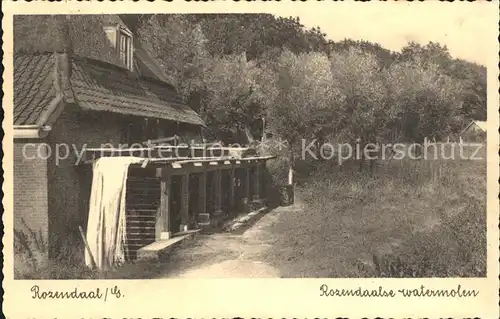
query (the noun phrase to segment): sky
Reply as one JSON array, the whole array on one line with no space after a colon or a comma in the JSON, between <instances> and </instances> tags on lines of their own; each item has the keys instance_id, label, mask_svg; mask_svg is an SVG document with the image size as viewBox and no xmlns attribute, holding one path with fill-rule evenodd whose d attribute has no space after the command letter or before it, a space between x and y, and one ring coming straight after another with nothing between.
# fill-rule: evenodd
<instances>
[{"instance_id":1,"label":"sky","mask_svg":"<svg viewBox=\"0 0 500 319\"><path fill-rule=\"evenodd\" d=\"M348 38L379 43L384 47L393 51L398 51L410 41L426 44L430 41L437 42L447 46L452 56L485 65L497 51L495 39L498 35L498 9L490 3L443 3L427 1L423 3L409 3L405 1L400 3L388 2L352 3L336 3L330 6L321 6L313 11L311 6L305 11L297 7L284 10L277 15L284 16L298 16L302 24L309 28L319 26L330 40L338 41Z\"/></svg>"}]
</instances>

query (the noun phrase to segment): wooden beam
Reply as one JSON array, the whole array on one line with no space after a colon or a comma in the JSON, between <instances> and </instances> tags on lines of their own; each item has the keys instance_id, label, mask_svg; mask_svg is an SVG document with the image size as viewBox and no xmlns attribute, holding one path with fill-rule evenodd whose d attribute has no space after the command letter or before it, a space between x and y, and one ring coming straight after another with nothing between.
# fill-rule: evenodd
<instances>
[{"instance_id":1,"label":"wooden beam","mask_svg":"<svg viewBox=\"0 0 500 319\"><path fill-rule=\"evenodd\" d=\"M189 173L188 175L187 173L182 175L181 184L181 221L180 230L178 230L182 232L188 230L189 216Z\"/></svg>"},{"instance_id":2,"label":"wooden beam","mask_svg":"<svg viewBox=\"0 0 500 319\"><path fill-rule=\"evenodd\" d=\"M206 183L207 179L207 175L206 171L204 171L199 174L198 188L199 186L198 192L199 196L198 201L198 216L197 221L199 225L210 225L210 216L207 212L206 206L207 198L207 187Z\"/></svg>"},{"instance_id":3,"label":"wooden beam","mask_svg":"<svg viewBox=\"0 0 500 319\"><path fill-rule=\"evenodd\" d=\"M220 170L216 170L215 172L214 170L214 180L215 184L214 191L214 215L220 215L222 214L221 205L222 196L221 181L221 172Z\"/></svg>"},{"instance_id":4,"label":"wooden beam","mask_svg":"<svg viewBox=\"0 0 500 319\"><path fill-rule=\"evenodd\" d=\"M244 167L243 170L243 181L244 193L243 202L244 212L248 212L249 211L250 191L250 170L248 167Z\"/></svg>"},{"instance_id":5,"label":"wooden beam","mask_svg":"<svg viewBox=\"0 0 500 319\"><path fill-rule=\"evenodd\" d=\"M206 213L206 184L207 176L206 172L203 172L199 174L199 180L198 187L199 187L198 194L199 192L198 211L200 213Z\"/></svg>"},{"instance_id":6,"label":"wooden beam","mask_svg":"<svg viewBox=\"0 0 500 319\"><path fill-rule=\"evenodd\" d=\"M235 180L234 182L235 176L235 171L234 167L229 170L229 208L231 211L231 213L234 209L235 187Z\"/></svg>"},{"instance_id":7,"label":"wooden beam","mask_svg":"<svg viewBox=\"0 0 500 319\"><path fill-rule=\"evenodd\" d=\"M253 168L253 186L252 184L253 190L253 195L252 200L255 202L259 202L260 200L260 163L257 163Z\"/></svg>"}]
</instances>

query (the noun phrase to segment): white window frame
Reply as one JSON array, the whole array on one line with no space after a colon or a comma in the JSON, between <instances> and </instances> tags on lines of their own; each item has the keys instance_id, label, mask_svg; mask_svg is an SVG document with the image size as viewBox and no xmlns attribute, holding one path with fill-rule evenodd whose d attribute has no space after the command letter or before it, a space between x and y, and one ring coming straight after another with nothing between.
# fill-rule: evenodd
<instances>
[{"instance_id":1,"label":"white window frame","mask_svg":"<svg viewBox=\"0 0 500 319\"><path fill-rule=\"evenodd\" d=\"M131 32L123 28L118 27L117 30L117 43L116 47L119 55L120 60L122 61L129 70L133 71L133 37ZM126 40L124 51L125 49L125 56L123 59L122 54L122 39L125 39L124 38L129 40L127 42Z\"/></svg>"},{"instance_id":2,"label":"white window frame","mask_svg":"<svg viewBox=\"0 0 500 319\"><path fill-rule=\"evenodd\" d=\"M119 25L114 26L107 26L103 28L108 38L111 42L121 62L131 71L133 71L133 55L134 51L133 46L133 34L127 29ZM125 44L124 52L125 56L125 60L122 55L122 51L121 42L123 38L129 39Z\"/></svg>"}]
</instances>

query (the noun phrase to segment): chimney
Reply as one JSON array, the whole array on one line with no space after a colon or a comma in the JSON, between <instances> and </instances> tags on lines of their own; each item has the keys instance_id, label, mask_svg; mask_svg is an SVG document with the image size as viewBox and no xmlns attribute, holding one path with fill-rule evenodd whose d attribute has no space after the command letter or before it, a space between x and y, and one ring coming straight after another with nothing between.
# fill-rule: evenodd
<instances>
[{"instance_id":1,"label":"chimney","mask_svg":"<svg viewBox=\"0 0 500 319\"><path fill-rule=\"evenodd\" d=\"M68 103L73 103L74 101L73 93L71 89L70 81L72 70L72 60L71 53L66 52L58 53L57 61L58 65L57 66L58 71L59 87L63 96L64 100Z\"/></svg>"},{"instance_id":2,"label":"chimney","mask_svg":"<svg viewBox=\"0 0 500 319\"><path fill-rule=\"evenodd\" d=\"M69 103L73 103L74 99L70 84L70 80L72 75L72 66L73 46L71 34L70 29L71 19L69 15L65 15L64 32L64 43L63 52L58 54L57 59L57 64L59 84L60 89L62 94L65 101Z\"/></svg>"}]
</instances>

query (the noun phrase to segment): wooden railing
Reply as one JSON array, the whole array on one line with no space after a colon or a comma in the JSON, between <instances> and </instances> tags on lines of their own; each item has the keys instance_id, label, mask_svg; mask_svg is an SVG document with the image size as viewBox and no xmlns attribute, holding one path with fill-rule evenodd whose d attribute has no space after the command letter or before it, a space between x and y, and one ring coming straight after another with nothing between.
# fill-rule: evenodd
<instances>
[{"instance_id":1,"label":"wooden railing","mask_svg":"<svg viewBox=\"0 0 500 319\"><path fill-rule=\"evenodd\" d=\"M195 158L200 159L216 158L229 159L231 158L236 159L251 156L257 156L257 150L247 147L224 147L217 143L183 144L172 145L164 144L157 144L158 142L171 141L178 141L174 138L168 138L151 141L147 141L148 144L141 148L89 148L85 150L85 158L84 162L89 163L101 157L131 156L140 157L151 159L163 159L182 160Z\"/></svg>"}]
</instances>

